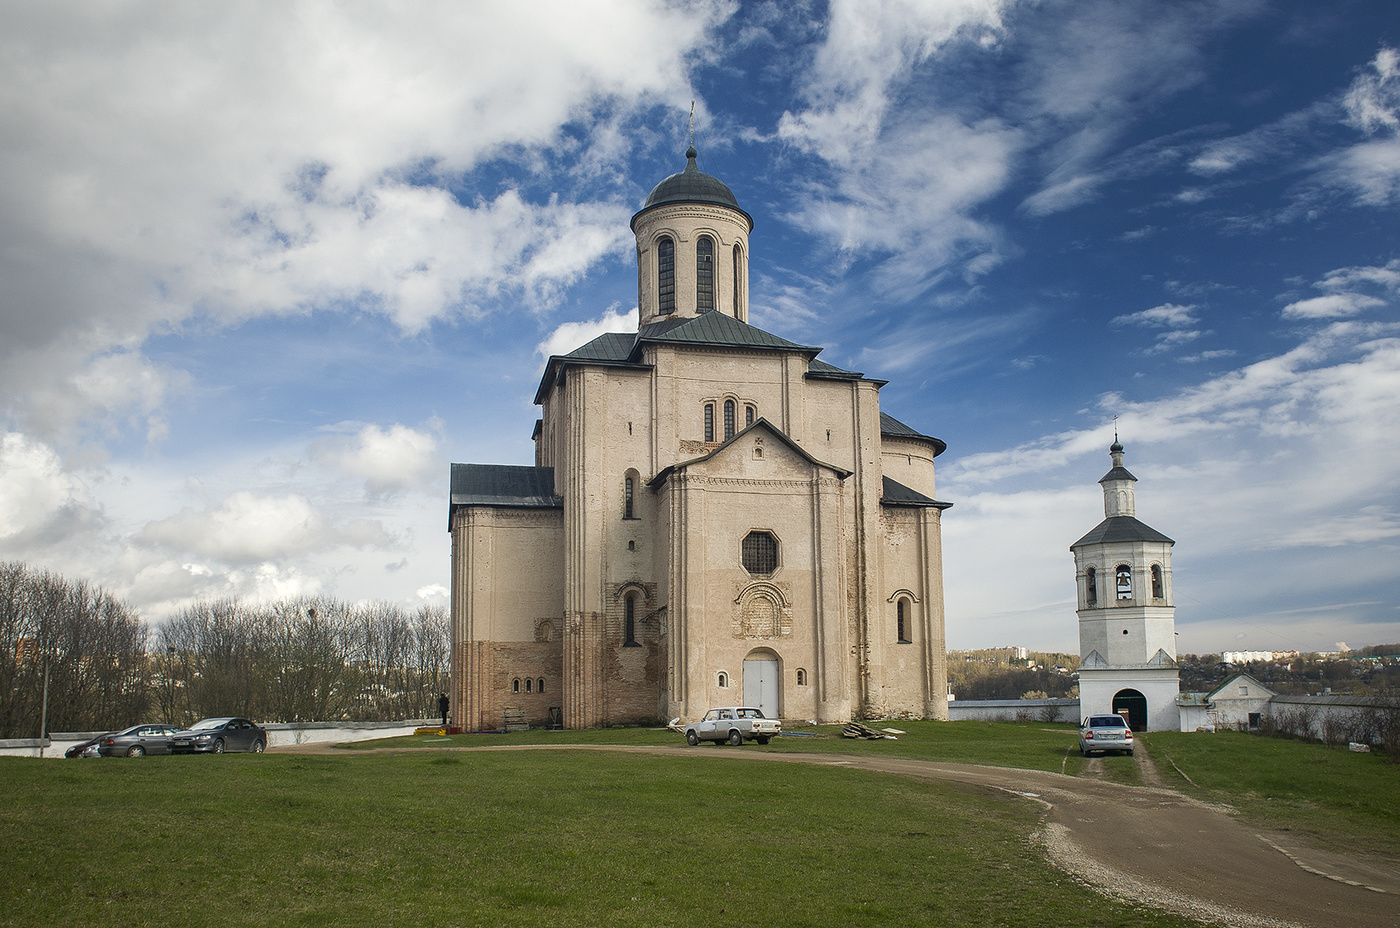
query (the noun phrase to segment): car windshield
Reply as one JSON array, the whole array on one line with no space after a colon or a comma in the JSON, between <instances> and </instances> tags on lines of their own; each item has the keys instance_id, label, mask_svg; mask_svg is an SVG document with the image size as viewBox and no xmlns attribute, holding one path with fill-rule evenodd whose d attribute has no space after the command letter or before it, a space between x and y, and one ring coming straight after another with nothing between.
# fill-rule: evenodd
<instances>
[{"instance_id":1,"label":"car windshield","mask_svg":"<svg viewBox=\"0 0 1400 928\"><path fill-rule=\"evenodd\" d=\"M213 718L201 720L192 726L190 730L207 730L216 729L222 727L232 719L224 717L222 718Z\"/></svg>"},{"instance_id":2,"label":"car windshield","mask_svg":"<svg viewBox=\"0 0 1400 928\"><path fill-rule=\"evenodd\" d=\"M1125 721L1119 716L1105 716L1103 717L1092 717L1089 721L1089 727L1099 728L1122 727L1127 727Z\"/></svg>"}]
</instances>

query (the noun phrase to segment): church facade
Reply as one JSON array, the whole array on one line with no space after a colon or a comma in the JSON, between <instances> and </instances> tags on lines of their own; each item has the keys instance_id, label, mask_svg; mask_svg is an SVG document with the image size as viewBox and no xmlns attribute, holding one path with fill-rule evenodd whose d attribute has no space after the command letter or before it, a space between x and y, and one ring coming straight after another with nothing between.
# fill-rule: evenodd
<instances>
[{"instance_id":1,"label":"church facade","mask_svg":"<svg viewBox=\"0 0 1400 928\"><path fill-rule=\"evenodd\" d=\"M576 728L697 718L713 705L756 705L773 717L834 722L860 717L947 718L941 520L946 504L935 499L935 459L946 445L880 411L881 381L822 362L820 348L796 343L748 324L750 219L723 181L699 171L693 147L684 170L659 183L630 223L636 238L639 326L635 333L606 333L566 355L551 357L538 387L534 466L452 464L450 495L453 724L466 730L498 729L509 720Z\"/></svg>"},{"instance_id":2,"label":"church facade","mask_svg":"<svg viewBox=\"0 0 1400 928\"><path fill-rule=\"evenodd\" d=\"M1179 729L1179 669L1176 656L1171 560L1173 540L1136 519L1135 498L1136 477L1124 467L1124 447L1116 437L1110 448L1112 469L1099 481L1103 489L1105 519L1071 546L1076 569L1081 660L1079 671L1080 716L1124 713L1134 731Z\"/></svg>"}]
</instances>

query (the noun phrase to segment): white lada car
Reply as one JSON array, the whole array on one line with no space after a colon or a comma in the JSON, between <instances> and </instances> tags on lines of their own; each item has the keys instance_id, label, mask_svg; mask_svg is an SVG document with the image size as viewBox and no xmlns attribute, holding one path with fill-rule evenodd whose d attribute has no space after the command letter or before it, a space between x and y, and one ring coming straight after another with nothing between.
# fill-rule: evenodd
<instances>
[{"instance_id":1,"label":"white lada car","mask_svg":"<svg viewBox=\"0 0 1400 928\"><path fill-rule=\"evenodd\" d=\"M699 722L689 723L685 726L685 736L688 744L695 747L702 739L739 746L746 740L754 740L761 744L767 744L771 738L781 734L781 724L779 720L766 718L760 709L749 707L723 707L710 709Z\"/></svg>"}]
</instances>

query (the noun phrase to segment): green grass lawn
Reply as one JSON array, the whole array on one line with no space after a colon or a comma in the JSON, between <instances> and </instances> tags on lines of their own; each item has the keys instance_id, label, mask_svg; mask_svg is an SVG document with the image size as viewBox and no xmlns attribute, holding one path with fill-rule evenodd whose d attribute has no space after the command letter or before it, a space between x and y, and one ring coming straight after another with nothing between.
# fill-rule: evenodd
<instances>
[{"instance_id":1,"label":"green grass lawn","mask_svg":"<svg viewBox=\"0 0 1400 928\"><path fill-rule=\"evenodd\" d=\"M1384 754L1351 752L1347 749L1237 732L1222 731L1215 733L1158 732L1143 736L1162 776L1176 789L1199 798L1228 804L1262 826L1303 833L1315 840L1345 849L1356 848L1400 858L1400 764L1388 762Z\"/></svg>"},{"instance_id":2,"label":"green grass lawn","mask_svg":"<svg viewBox=\"0 0 1400 928\"><path fill-rule=\"evenodd\" d=\"M1031 804L947 785L840 768L585 752L344 754L329 756L247 755L68 761L0 760L0 782L6 798L0 817L0 924L323 925L713 926L1002 925L1186 926L1188 922L1103 900L1047 864L1028 844L1038 817Z\"/></svg>"}]
</instances>

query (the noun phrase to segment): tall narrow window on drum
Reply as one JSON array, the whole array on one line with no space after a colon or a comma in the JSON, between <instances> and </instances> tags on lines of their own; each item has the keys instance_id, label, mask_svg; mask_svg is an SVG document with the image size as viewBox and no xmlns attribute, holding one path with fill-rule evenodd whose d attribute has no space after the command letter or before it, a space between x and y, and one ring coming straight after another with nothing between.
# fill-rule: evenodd
<instances>
[{"instance_id":1,"label":"tall narrow window on drum","mask_svg":"<svg viewBox=\"0 0 1400 928\"><path fill-rule=\"evenodd\" d=\"M707 442L714 442L715 436L714 406L711 402L704 405L704 440Z\"/></svg>"},{"instance_id":2,"label":"tall narrow window on drum","mask_svg":"<svg viewBox=\"0 0 1400 928\"><path fill-rule=\"evenodd\" d=\"M696 272L697 280L697 313L711 312L714 308L714 243L712 237L701 235L697 242Z\"/></svg>"},{"instance_id":3,"label":"tall narrow window on drum","mask_svg":"<svg viewBox=\"0 0 1400 928\"><path fill-rule=\"evenodd\" d=\"M634 519L634 482L633 478L629 476L625 480L624 511L624 519Z\"/></svg>"},{"instance_id":4,"label":"tall narrow window on drum","mask_svg":"<svg viewBox=\"0 0 1400 928\"><path fill-rule=\"evenodd\" d=\"M742 266L740 245L736 243L733 247L732 253L733 257L733 313L736 318L740 318L741 280L741 270Z\"/></svg>"},{"instance_id":5,"label":"tall narrow window on drum","mask_svg":"<svg viewBox=\"0 0 1400 928\"><path fill-rule=\"evenodd\" d=\"M668 237L662 237L657 244L658 298L658 314L670 314L675 312L675 248L673 240Z\"/></svg>"},{"instance_id":6,"label":"tall narrow window on drum","mask_svg":"<svg viewBox=\"0 0 1400 928\"><path fill-rule=\"evenodd\" d=\"M735 435L735 404L733 400L726 400L724 404L724 437L726 441Z\"/></svg>"}]
</instances>

